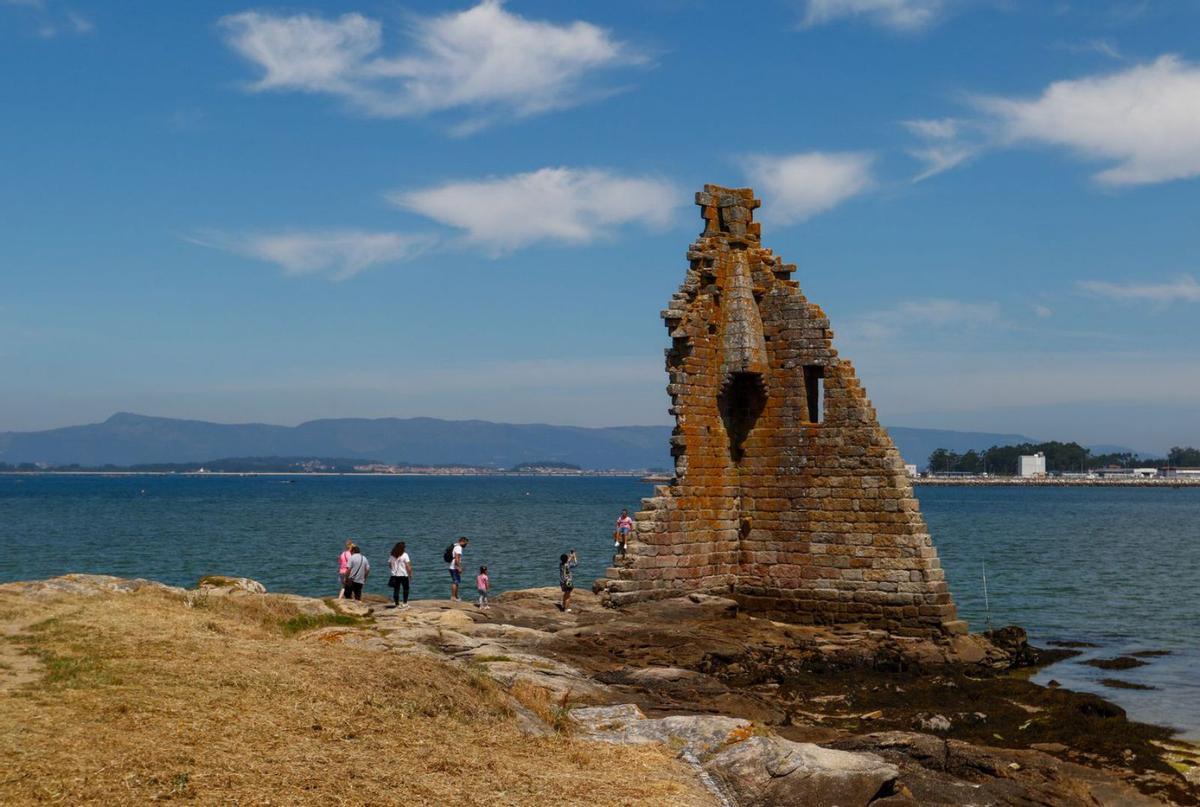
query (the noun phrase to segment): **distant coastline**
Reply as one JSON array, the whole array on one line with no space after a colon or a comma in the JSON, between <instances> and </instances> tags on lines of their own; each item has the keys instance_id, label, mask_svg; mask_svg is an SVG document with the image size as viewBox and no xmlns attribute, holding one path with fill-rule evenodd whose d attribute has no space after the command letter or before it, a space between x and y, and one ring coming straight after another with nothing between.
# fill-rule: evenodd
<instances>
[{"instance_id":1,"label":"distant coastline","mask_svg":"<svg viewBox=\"0 0 1200 807\"><path fill-rule=\"evenodd\" d=\"M1083 478L1061 477L1027 478L1017 477L915 477L910 480L914 486L968 486L1053 487L1200 487L1200 478Z\"/></svg>"},{"instance_id":2,"label":"distant coastline","mask_svg":"<svg viewBox=\"0 0 1200 807\"><path fill-rule=\"evenodd\" d=\"M580 477L614 477L625 478L645 476L646 470L568 470L558 469L537 471L533 470L495 470L479 468L465 469L455 468L396 471L392 472L374 471L175 471L125 470L0 470L0 476L18 477L23 476L147 477L188 477L192 478L215 477L484 477L537 478L552 477L565 478Z\"/></svg>"}]
</instances>

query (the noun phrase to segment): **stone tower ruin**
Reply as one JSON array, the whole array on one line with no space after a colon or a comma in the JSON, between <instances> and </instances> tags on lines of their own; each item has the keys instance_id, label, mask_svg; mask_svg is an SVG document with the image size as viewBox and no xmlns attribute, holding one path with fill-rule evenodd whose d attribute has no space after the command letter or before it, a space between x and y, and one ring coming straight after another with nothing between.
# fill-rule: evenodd
<instances>
[{"instance_id":1,"label":"stone tower ruin","mask_svg":"<svg viewBox=\"0 0 1200 807\"><path fill-rule=\"evenodd\" d=\"M936 553L898 452L882 427L849 362L837 356L827 316L804 297L791 275L796 269L762 246L753 212L760 204L751 191L708 185L696 197L706 229L689 250L686 278L662 315L672 338L666 361L675 427L671 440L676 472L671 484L657 487L638 513L627 559L610 568L594 588L611 606L699 591L733 597L746 609L788 621L808 623L863 622L903 634L965 633L966 624L958 620Z\"/></svg>"}]
</instances>

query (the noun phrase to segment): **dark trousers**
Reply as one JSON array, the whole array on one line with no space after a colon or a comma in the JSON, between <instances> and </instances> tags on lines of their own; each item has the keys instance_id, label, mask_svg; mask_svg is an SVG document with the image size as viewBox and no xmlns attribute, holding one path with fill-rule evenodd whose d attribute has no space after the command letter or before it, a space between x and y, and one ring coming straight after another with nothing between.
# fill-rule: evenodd
<instances>
[{"instance_id":1,"label":"dark trousers","mask_svg":"<svg viewBox=\"0 0 1200 807\"><path fill-rule=\"evenodd\" d=\"M348 599L362 600L363 584L364 583L347 580L344 590L344 597Z\"/></svg>"},{"instance_id":2,"label":"dark trousers","mask_svg":"<svg viewBox=\"0 0 1200 807\"><path fill-rule=\"evenodd\" d=\"M401 590L403 591L403 602L407 604L409 597L410 582L408 576L393 576L389 582L393 590L393 596L394 604L400 604Z\"/></svg>"}]
</instances>

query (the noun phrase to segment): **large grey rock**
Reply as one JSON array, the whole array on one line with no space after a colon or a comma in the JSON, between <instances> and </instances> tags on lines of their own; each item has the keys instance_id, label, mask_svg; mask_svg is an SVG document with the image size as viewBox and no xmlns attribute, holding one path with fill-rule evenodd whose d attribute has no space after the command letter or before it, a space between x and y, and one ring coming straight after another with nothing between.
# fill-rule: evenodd
<instances>
[{"instance_id":1,"label":"large grey rock","mask_svg":"<svg viewBox=\"0 0 1200 807\"><path fill-rule=\"evenodd\" d=\"M371 607L360 601L347 599L331 600L337 611L345 615L361 617L369 616L371 613Z\"/></svg>"},{"instance_id":2,"label":"large grey rock","mask_svg":"<svg viewBox=\"0 0 1200 807\"><path fill-rule=\"evenodd\" d=\"M897 767L874 755L833 750L807 743L797 743L774 736L756 736L730 746L705 763L704 767L732 793L742 807L765 807L769 805L813 805L847 807L868 804L877 797L887 796L893 792L899 772Z\"/></svg>"},{"instance_id":3,"label":"large grey rock","mask_svg":"<svg viewBox=\"0 0 1200 807\"><path fill-rule=\"evenodd\" d=\"M266 594L267 599L287 604L295 609L298 614L313 616L329 616L335 613L323 600L291 594Z\"/></svg>"},{"instance_id":4,"label":"large grey rock","mask_svg":"<svg viewBox=\"0 0 1200 807\"><path fill-rule=\"evenodd\" d=\"M731 742L736 742L748 735L752 725L749 721L723 716L695 715L648 719L635 705L625 704L620 706L596 707L573 710L570 715L575 722L591 739L620 744L638 744L661 743L674 749L700 757L708 756Z\"/></svg>"},{"instance_id":5,"label":"large grey rock","mask_svg":"<svg viewBox=\"0 0 1200 807\"><path fill-rule=\"evenodd\" d=\"M66 596L81 596L88 597L114 593L132 593L144 590L151 590L180 595L184 594L183 589L144 579L125 579L107 575L79 574L68 574L44 580L12 582L0 586L0 591L6 591L33 598L56 598Z\"/></svg>"},{"instance_id":6,"label":"large grey rock","mask_svg":"<svg viewBox=\"0 0 1200 807\"><path fill-rule=\"evenodd\" d=\"M488 675L508 687L520 681L546 690L553 701L593 701L610 698L610 689L605 685L594 681L573 668L546 660L533 663L516 660L490 662L485 665Z\"/></svg>"},{"instance_id":7,"label":"large grey rock","mask_svg":"<svg viewBox=\"0 0 1200 807\"><path fill-rule=\"evenodd\" d=\"M198 590L207 591L212 595L228 594L239 592L258 594L264 594L268 591L265 586L259 582L246 577L231 577L219 575L208 575L200 579L197 586Z\"/></svg>"}]
</instances>

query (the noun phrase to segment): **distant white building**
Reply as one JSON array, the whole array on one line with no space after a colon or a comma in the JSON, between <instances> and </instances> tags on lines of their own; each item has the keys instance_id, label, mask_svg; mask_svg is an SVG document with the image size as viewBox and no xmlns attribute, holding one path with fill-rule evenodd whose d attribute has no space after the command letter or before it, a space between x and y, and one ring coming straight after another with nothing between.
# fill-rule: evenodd
<instances>
[{"instance_id":1,"label":"distant white building","mask_svg":"<svg viewBox=\"0 0 1200 807\"><path fill-rule=\"evenodd\" d=\"M1033 455L1021 455L1018 459L1018 476L1025 478L1041 477L1046 475L1046 463L1044 453L1039 452Z\"/></svg>"},{"instance_id":2,"label":"distant white building","mask_svg":"<svg viewBox=\"0 0 1200 807\"><path fill-rule=\"evenodd\" d=\"M1101 478L1127 478L1146 479L1158 476L1158 468L1130 468L1108 467L1106 468L1097 469L1092 473Z\"/></svg>"},{"instance_id":3,"label":"distant white building","mask_svg":"<svg viewBox=\"0 0 1200 807\"><path fill-rule=\"evenodd\" d=\"M913 478L918 477L918 470L916 464L910 464L906 463L904 467L908 477Z\"/></svg>"},{"instance_id":4,"label":"distant white building","mask_svg":"<svg viewBox=\"0 0 1200 807\"><path fill-rule=\"evenodd\" d=\"M1168 478L1191 479L1200 478L1200 468L1167 468L1162 475Z\"/></svg>"}]
</instances>

